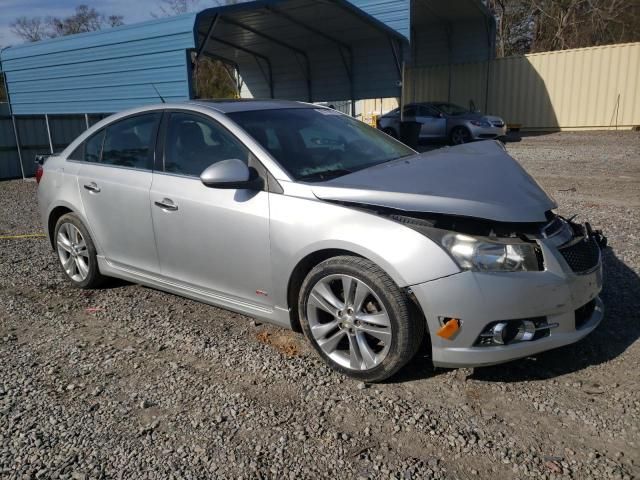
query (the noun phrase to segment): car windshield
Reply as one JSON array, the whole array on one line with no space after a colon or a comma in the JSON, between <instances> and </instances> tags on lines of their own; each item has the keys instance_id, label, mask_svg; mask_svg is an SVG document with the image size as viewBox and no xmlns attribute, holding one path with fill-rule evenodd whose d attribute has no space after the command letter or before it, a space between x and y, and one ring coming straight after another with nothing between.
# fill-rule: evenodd
<instances>
[{"instance_id":1,"label":"car windshield","mask_svg":"<svg viewBox=\"0 0 640 480\"><path fill-rule=\"evenodd\" d=\"M312 182L327 180L399 158L415 154L413 150L364 123L330 109L318 108L292 108L228 113L228 116L243 128L270 153L289 174L297 180Z\"/></svg>"},{"instance_id":2,"label":"car windshield","mask_svg":"<svg viewBox=\"0 0 640 480\"><path fill-rule=\"evenodd\" d=\"M460 115L464 114L469 113L469 110L457 105L448 103L438 103L433 105L443 112L448 115Z\"/></svg>"}]
</instances>

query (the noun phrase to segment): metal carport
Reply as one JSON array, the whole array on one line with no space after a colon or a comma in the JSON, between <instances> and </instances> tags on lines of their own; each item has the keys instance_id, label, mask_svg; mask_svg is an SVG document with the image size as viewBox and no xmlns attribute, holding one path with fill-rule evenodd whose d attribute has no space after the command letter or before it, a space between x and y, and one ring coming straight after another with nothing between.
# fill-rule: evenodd
<instances>
[{"instance_id":1,"label":"metal carport","mask_svg":"<svg viewBox=\"0 0 640 480\"><path fill-rule=\"evenodd\" d=\"M379 96L398 96L400 92L401 66L408 39L345 0L295 0L291 1L262 1L204 10L196 18L198 53L221 59L237 66L246 85L254 97L292 99L310 101L361 99Z\"/></svg>"}]
</instances>

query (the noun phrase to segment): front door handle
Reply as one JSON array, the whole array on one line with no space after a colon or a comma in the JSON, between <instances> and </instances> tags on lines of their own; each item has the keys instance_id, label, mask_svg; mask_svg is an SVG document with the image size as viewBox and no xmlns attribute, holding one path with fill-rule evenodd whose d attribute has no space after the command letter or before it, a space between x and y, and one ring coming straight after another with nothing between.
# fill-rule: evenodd
<instances>
[{"instance_id":1,"label":"front door handle","mask_svg":"<svg viewBox=\"0 0 640 480\"><path fill-rule=\"evenodd\" d=\"M87 190L93 193L99 193L101 190L95 182L90 182L89 184L85 184L84 187Z\"/></svg>"},{"instance_id":2,"label":"front door handle","mask_svg":"<svg viewBox=\"0 0 640 480\"><path fill-rule=\"evenodd\" d=\"M157 206L164 210L171 211L178 211L178 207L171 199L165 198L161 201L157 201L153 203Z\"/></svg>"}]
</instances>

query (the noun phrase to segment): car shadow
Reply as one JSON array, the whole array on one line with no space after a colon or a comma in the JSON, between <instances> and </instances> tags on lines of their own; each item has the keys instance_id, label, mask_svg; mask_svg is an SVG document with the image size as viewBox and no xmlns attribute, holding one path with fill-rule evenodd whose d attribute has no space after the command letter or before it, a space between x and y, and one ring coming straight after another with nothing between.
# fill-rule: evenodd
<instances>
[{"instance_id":1,"label":"car shadow","mask_svg":"<svg viewBox=\"0 0 640 480\"><path fill-rule=\"evenodd\" d=\"M601 295L605 308L605 316L600 325L588 336L577 343L500 365L474 368L468 379L496 382L518 382L550 379L582 370L588 367L608 362L623 354L630 346L640 338L640 276L620 259L610 247L603 252L604 283ZM449 370L433 368L426 352L422 351L389 383L400 383L428 378Z\"/></svg>"},{"instance_id":2,"label":"car shadow","mask_svg":"<svg viewBox=\"0 0 640 480\"><path fill-rule=\"evenodd\" d=\"M528 131L524 132L512 130L508 132L505 136L499 139L505 144L522 142L526 138L543 136L558 132L558 129L551 129L543 131ZM437 141L429 141L422 139L416 149L420 153L425 153L445 147L450 146L449 142Z\"/></svg>"},{"instance_id":3,"label":"car shadow","mask_svg":"<svg viewBox=\"0 0 640 480\"><path fill-rule=\"evenodd\" d=\"M118 278L112 277L108 277L107 281L98 288L98 290L112 290L131 286L136 284L130 281Z\"/></svg>"},{"instance_id":4,"label":"car shadow","mask_svg":"<svg viewBox=\"0 0 640 480\"><path fill-rule=\"evenodd\" d=\"M519 143L524 139L530 137L534 137L543 136L559 132L559 129L550 129L542 131L529 131L521 132L523 131L510 130L505 137L501 138L505 144L512 143Z\"/></svg>"}]
</instances>

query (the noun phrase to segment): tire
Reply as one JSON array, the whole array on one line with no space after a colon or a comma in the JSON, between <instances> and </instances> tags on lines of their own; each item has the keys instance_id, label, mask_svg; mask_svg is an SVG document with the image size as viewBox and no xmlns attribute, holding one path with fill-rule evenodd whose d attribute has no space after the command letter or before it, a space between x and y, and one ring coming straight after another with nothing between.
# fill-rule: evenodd
<instances>
[{"instance_id":1,"label":"tire","mask_svg":"<svg viewBox=\"0 0 640 480\"><path fill-rule=\"evenodd\" d=\"M382 131L393 138L398 139L398 135L394 128L389 127L382 130Z\"/></svg>"},{"instance_id":2,"label":"tire","mask_svg":"<svg viewBox=\"0 0 640 480\"><path fill-rule=\"evenodd\" d=\"M449 140L452 145L459 145L469 143L472 139L470 131L465 127L458 126L452 129L450 133Z\"/></svg>"},{"instance_id":3,"label":"tire","mask_svg":"<svg viewBox=\"0 0 640 480\"><path fill-rule=\"evenodd\" d=\"M371 383L383 381L396 373L414 357L422 342L425 332L425 320L413 314L409 299L382 269L367 259L353 256L340 256L325 260L312 269L302 284L298 304L298 311L304 333L316 351L334 370L357 379ZM344 300L345 286L351 294L346 306Z\"/></svg>"},{"instance_id":4,"label":"tire","mask_svg":"<svg viewBox=\"0 0 640 480\"><path fill-rule=\"evenodd\" d=\"M54 244L60 265L67 278L76 287L84 289L90 289L98 287L105 283L106 277L100 274L97 259L95 246L87 229L77 215L73 213L68 213L59 218L56 224L54 232Z\"/></svg>"}]
</instances>

